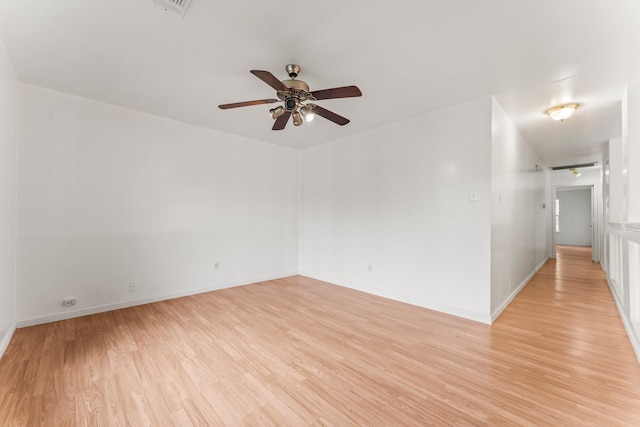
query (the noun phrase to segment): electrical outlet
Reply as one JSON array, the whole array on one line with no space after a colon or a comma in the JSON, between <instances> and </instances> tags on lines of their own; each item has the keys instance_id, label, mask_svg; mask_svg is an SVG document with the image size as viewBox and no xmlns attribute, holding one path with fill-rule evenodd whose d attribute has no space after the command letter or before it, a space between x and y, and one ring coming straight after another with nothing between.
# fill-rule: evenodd
<instances>
[{"instance_id":1,"label":"electrical outlet","mask_svg":"<svg viewBox=\"0 0 640 427\"><path fill-rule=\"evenodd\" d=\"M66 298L62 300L62 305L65 306L72 306L76 304L77 300L74 298Z\"/></svg>"},{"instance_id":2,"label":"electrical outlet","mask_svg":"<svg viewBox=\"0 0 640 427\"><path fill-rule=\"evenodd\" d=\"M129 288L130 292L136 292L138 289L136 282L132 281L129 284Z\"/></svg>"}]
</instances>

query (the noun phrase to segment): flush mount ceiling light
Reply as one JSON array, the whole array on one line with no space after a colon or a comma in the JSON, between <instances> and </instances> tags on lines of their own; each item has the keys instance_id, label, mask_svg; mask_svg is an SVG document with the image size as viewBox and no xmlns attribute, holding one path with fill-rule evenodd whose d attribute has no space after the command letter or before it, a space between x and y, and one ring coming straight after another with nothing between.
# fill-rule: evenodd
<instances>
[{"instance_id":1,"label":"flush mount ceiling light","mask_svg":"<svg viewBox=\"0 0 640 427\"><path fill-rule=\"evenodd\" d=\"M573 115L579 106L576 102L572 104L567 104L551 108L546 111L546 114L550 116L554 120L562 122L566 119Z\"/></svg>"}]
</instances>

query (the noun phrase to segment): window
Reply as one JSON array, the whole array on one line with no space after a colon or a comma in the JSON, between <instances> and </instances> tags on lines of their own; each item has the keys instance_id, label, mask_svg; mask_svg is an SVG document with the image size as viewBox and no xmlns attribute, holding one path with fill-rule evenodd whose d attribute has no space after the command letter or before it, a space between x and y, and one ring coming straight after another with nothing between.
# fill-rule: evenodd
<instances>
[{"instance_id":1,"label":"window","mask_svg":"<svg viewBox=\"0 0 640 427\"><path fill-rule=\"evenodd\" d=\"M560 199L556 199L555 202L555 230L556 232L560 232L559 212L560 205L559 200Z\"/></svg>"}]
</instances>

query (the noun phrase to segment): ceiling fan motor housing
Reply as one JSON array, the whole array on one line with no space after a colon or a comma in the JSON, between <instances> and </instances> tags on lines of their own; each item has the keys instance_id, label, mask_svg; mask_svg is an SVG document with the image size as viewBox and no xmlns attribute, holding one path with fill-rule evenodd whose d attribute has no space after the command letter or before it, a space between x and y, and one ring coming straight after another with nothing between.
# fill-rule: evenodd
<instances>
[{"instance_id":1,"label":"ceiling fan motor housing","mask_svg":"<svg viewBox=\"0 0 640 427\"><path fill-rule=\"evenodd\" d=\"M278 97L284 101L284 106L287 111L295 111L299 105L300 102L306 100L309 96L309 86L305 82L293 79L281 81L290 90L286 91L278 91Z\"/></svg>"}]
</instances>

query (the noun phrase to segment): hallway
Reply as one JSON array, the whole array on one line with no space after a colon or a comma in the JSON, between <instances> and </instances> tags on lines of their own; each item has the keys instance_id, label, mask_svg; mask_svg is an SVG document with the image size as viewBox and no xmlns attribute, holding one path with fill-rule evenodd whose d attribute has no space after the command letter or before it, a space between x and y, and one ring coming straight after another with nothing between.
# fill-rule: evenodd
<instances>
[{"instance_id":1,"label":"hallway","mask_svg":"<svg viewBox=\"0 0 640 427\"><path fill-rule=\"evenodd\" d=\"M529 390L527 401L541 412L569 421L569 425L640 425L640 365L627 336L617 308L607 285L605 275L599 264L591 261L591 247L557 246L557 259L548 261L492 326L492 337L510 342L508 350L512 354L513 365L509 366L512 380L528 384L524 388ZM548 425L558 425L550 419ZM545 408L552 401L552 408Z\"/></svg>"}]
</instances>

